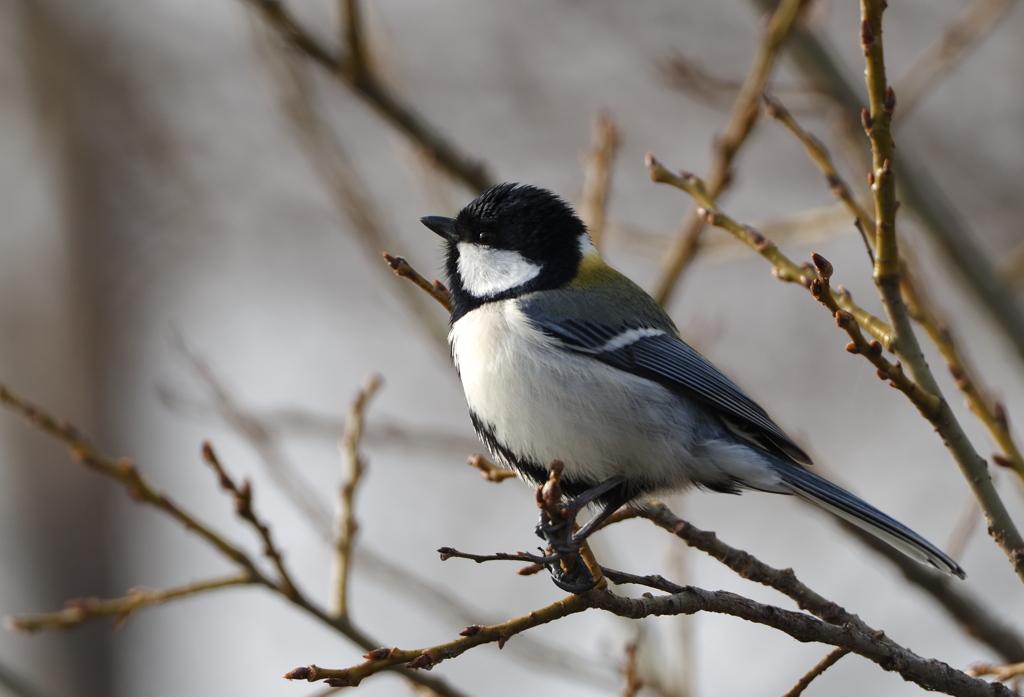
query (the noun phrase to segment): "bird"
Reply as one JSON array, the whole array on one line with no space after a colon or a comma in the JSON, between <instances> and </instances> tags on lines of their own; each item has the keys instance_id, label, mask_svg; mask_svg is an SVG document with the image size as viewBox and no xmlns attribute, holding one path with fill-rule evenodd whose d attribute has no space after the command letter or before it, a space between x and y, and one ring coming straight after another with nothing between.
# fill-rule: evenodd
<instances>
[{"instance_id":1,"label":"bird","mask_svg":"<svg viewBox=\"0 0 1024 697\"><path fill-rule=\"evenodd\" d=\"M684 342L667 312L639 286L604 262L592 242L585 225L562 198L540 187L504 182L485 191L453 217L425 216L420 222L442 238L451 309L448 338L454 365L459 374L474 429L495 460L537 486L549 478L548 462L564 462L561 484L566 495L603 508L584 529L626 504L641 508L657 495L694 488L736 495L746 490L795 495L871 533L912 558L962 579L967 575L957 562L911 529L847 491L808 470L812 460L769 416L767 412L701 354Z\"/></svg>"}]
</instances>

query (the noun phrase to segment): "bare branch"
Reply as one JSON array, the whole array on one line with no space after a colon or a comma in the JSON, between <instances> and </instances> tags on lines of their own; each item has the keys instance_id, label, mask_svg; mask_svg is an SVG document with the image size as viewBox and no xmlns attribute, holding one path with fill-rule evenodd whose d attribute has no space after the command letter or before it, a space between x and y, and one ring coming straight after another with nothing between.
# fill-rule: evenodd
<instances>
[{"instance_id":1,"label":"bare branch","mask_svg":"<svg viewBox=\"0 0 1024 697\"><path fill-rule=\"evenodd\" d=\"M363 679L387 669L402 665L406 668L415 670L432 668L442 661L454 658L468 650L487 643L497 643L500 648L513 636L526 630L585 610L587 606L582 597L574 595L525 615L499 624L486 627L472 625L463 630L459 639L423 649L405 650L394 648L382 648L371 651L365 655L366 662L348 669L327 669L313 665L297 668L287 673L284 677L291 680L326 681L328 685L348 687L359 685Z\"/></svg>"},{"instance_id":2,"label":"bare branch","mask_svg":"<svg viewBox=\"0 0 1024 697\"><path fill-rule=\"evenodd\" d=\"M602 249L608 199L611 183L611 173L615 157L621 143L621 136L615 123L607 112L602 112L595 118L592 128L591 145L587 155L583 192L579 213L581 218L587 227L591 238L596 248Z\"/></svg>"},{"instance_id":3,"label":"bare branch","mask_svg":"<svg viewBox=\"0 0 1024 697\"><path fill-rule=\"evenodd\" d=\"M279 590L290 599L298 593L297 588L284 564L282 551L275 544L269 526L256 515L252 505L252 484L246 479L239 486L222 466L210 443L203 443L202 453L204 461L216 472L221 488L230 493L234 499L236 512L240 518L252 527L260 538L263 545L263 553L273 564L279 575Z\"/></svg>"},{"instance_id":4,"label":"bare branch","mask_svg":"<svg viewBox=\"0 0 1024 697\"><path fill-rule=\"evenodd\" d=\"M961 672L936 659L925 659L879 635L864 632L854 627L830 624L805 614L763 604L735 594L723 591L709 591L690 586L680 592L667 595L625 598L604 590L593 590L583 595L588 606L605 610L619 616L637 619L650 616L692 614L702 611L726 614L777 629L802 642L819 642L842 648L871 660L885 670L896 672L902 677L926 689L964 697L1013 697L1013 693L1000 683L989 683Z\"/></svg>"}]
</instances>

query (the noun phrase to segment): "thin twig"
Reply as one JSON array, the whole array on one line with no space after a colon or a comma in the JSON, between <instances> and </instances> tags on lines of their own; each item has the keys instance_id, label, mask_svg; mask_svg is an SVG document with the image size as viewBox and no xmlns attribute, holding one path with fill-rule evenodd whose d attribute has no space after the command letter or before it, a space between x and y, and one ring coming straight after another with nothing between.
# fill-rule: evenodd
<instances>
[{"instance_id":1,"label":"thin twig","mask_svg":"<svg viewBox=\"0 0 1024 697\"><path fill-rule=\"evenodd\" d=\"M408 279L430 295L447 310L451 311L451 303L448 291L443 284L436 280L430 282L418 272L402 257L396 257L384 252L383 256L386 262L398 276Z\"/></svg>"},{"instance_id":2,"label":"thin twig","mask_svg":"<svg viewBox=\"0 0 1024 697\"><path fill-rule=\"evenodd\" d=\"M712 162L706 178L710 197L717 198L728 184L733 160L751 132L760 113L759 103L772 71L781 46L795 24L805 0L780 0L768 20L752 66L736 99L728 124L716 140ZM696 253L704 223L694 206L687 215L670 249L652 294L660 304L666 303L683 272Z\"/></svg>"},{"instance_id":3,"label":"thin twig","mask_svg":"<svg viewBox=\"0 0 1024 697\"><path fill-rule=\"evenodd\" d=\"M603 247L607 205L611 182L611 174L615 157L621 144L621 136L615 123L608 112L602 112L595 118L592 128L591 143L586 160L583 191L579 213L581 218L586 225L593 243L600 251Z\"/></svg>"},{"instance_id":4,"label":"thin twig","mask_svg":"<svg viewBox=\"0 0 1024 697\"><path fill-rule=\"evenodd\" d=\"M808 287L815 275L814 269L808 265L800 265L790 259L769 239L750 226L742 225L720 210L706 183L698 177L688 172L674 173L665 168L652 154L648 153L646 159L647 168L652 181L669 184L686 192L694 198L698 205L697 212L705 223L724 229L772 263L774 275L780 280L799 284ZM891 331L884 321L856 305L851 298L836 294L835 301L854 317L860 325L886 347L891 342Z\"/></svg>"},{"instance_id":5,"label":"thin twig","mask_svg":"<svg viewBox=\"0 0 1024 697\"><path fill-rule=\"evenodd\" d=\"M230 427L235 422L248 425L246 429L236 429L236 433L251 445L262 458L269 453L280 458L281 471L294 472L296 468L288 462L278 443L278 437L291 433L310 434L334 440L344 428L343 420L302 411L257 412L243 405L230 395L226 387L217 385L225 401L214 404L212 414L226 420ZM453 593L421 576L414 570L392 561L366 546L354 550L356 563L361 572L371 574L378 582L407 597L416 599L418 606L445 621L455 621L467 624L479 622L488 615L484 611L468 605ZM562 647L547 643L533 637L524 637L509 649L531 666L564 675L571 674L595 685L607 685L613 677L608 666L583 657ZM454 436L438 436L437 431L420 432L394 426L383 429L377 424L376 430L364 431L365 437L376 433L376 441L391 443L401 441L465 451L473 444ZM162 392L162 397L178 409L186 407L193 413L207 417L212 409L205 403L194 403L166 388ZM317 519L309 518L312 528L326 543L333 544L332 529L329 523L320 524ZM497 469L497 473L515 474L509 470Z\"/></svg>"},{"instance_id":6,"label":"thin twig","mask_svg":"<svg viewBox=\"0 0 1024 697\"><path fill-rule=\"evenodd\" d=\"M350 407L341 441L341 448L346 474L338 496L335 536L335 545L332 569L332 574L330 611L336 616L346 616L348 612L348 594L353 547L358 527L355 516L355 492L365 471L366 461L360 451L360 446L366 409L369 402L382 384L382 378L375 374L370 376Z\"/></svg>"},{"instance_id":7,"label":"thin twig","mask_svg":"<svg viewBox=\"0 0 1024 697\"><path fill-rule=\"evenodd\" d=\"M903 392L927 419L934 420L938 415L942 401L940 397L925 390L907 375L899 361L892 363L883 354L883 346L877 341L867 341L860 329L854 316L841 308L830 286L830 280L833 270L832 264L819 254L813 254L812 259L818 271L818 277L811 281L809 289L813 297L821 302L830 312L835 319L837 326L846 331L852 341L845 347L848 352L862 355L876 367L878 377Z\"/></svg>"},{"instance_id":8,"label":"thin twig","mask_svg":"<svg viewBox=\"0 0 1024 697\"><path fill-rule=\"evenodd\" d=\"M777 98L766 94L764 98L766 114L781 124L794 134L804 146L811 160L818 166L825 178L830 190L846 207L853 216L857 227L864 239L873 262L873 254L875 237L874 220L868 211L857 201L848 185L840 175L824 145L815 137L802 128L788 109L787 110Z\"/></svg>"},{"instance_id":9,"label":"thin twig","mask_svg":"<svg viewBox=\"0 0 1024 697\"><path fill-rule=\"evenodd\" d=\"M28 632L76 627L88 621L103 617L113 617L116 626L121 626L134 611L165 603L169 601L201 594L205 592L244 585L253 585L254 579L247 570L237 574L195 582L172 588L153 590L132 588L125 596L113 599L81 598L67 601L64 609L56 612L31 615L23 615L6 618L6 624L14 630Z\"/></svg>"},{"instance_id":10,"label":"thin twig","mask_svg":"<svg viewBox=\"0 0 1024 697\"><path fill-rule=\"evenodd\" d=\"M202 447L203 460L216 472L221 488L230 493L234 499L236 512L241 519L254 528L262 543L264 556L271 560L279 576L278 587L285 596L290 598L297 593L297 589L284 563L283 553L275 543L268 524L261 520L256 514L252 504L253 496L251 482L246 478L239 486L221 464L210 442L205 442Z\"/></svg>"},{"instance_id":11,"label":"thin twig","mask_svg":"<svg viewBox=\"0 0 1024 697\"><path fill-rule=\"evenodd\" d=\"M905 260L902 267L903 291L908 308L913 316L925 330L945 360L958 388L965 395L968 408L984 425L992 436L1001 452L992 456L993 462L997 465L1009 468L1024 482L1024 457L1010 427L1009 419L1005 406L991 396L983 385L977 372L966 358L945 321L939 317L935 304L922 290L922 284L913 275L911 265Z\"/></svg>"},{"instance_id":12,"label":"thin twig","mask_svg":"<svg viewBox=\"0 0 1024 697\"><path fill-rule=\"evenodd\" d=\"M895 265L895 297L892 297L893 278L889 275L896 252L891 236L895 229L893 223L880 224L876 221L876 276L888 279L879 285L889 303L903 309L890 315L890 320L899 319L904 342L901 349L895 332L883 321L854 306L851 299L827 287L825 296L839 326L851 334L853 352L861 353L879 367L879 377L900 388L931 423L968 481L986 514L990 534L1007 556L1020 578L1024 582L1024 543L992 482L984 460L976 452L946 401L928 368L909 323L909 318L900 296L898 255ZM703 181L689 173L674 174L662 166L652 155L648 154L648 170L653 181L670 184L687 192L702 205L701 213L707 223L725 229L773 263L773 272L781 280L800 283L813 291L817 273L810 265L800 266L785 257L772 242L752 228L740 224L717 208ZM901 361L882 364L880 351L883 347L896 351ZM859 328L875 336L881 345L877 348L860 336ZM891 168L887 164L880 171L880 177L891 177Z\"/></svg>"},{"instance_id":13,"label":"thin twig","mask_svg":"<svg viewBox=\"0 0 1024 697\"><path fill-rule=\"evenodd\" d=\"M409 650L402 650L395 648L382 648L371 651L364 656L367 660L363 663L347 669L327 669L312 665L297 668L287 673L284 677L291 680L326 681L328 685L350 687L358 686L364 679L387 669L402 665L406 668L415 670L432 668L442 661L454 658L474 647L489 643L497 643L499 648L513 636L528 629L583 611L587 608L582 596L572 595L548 606L496 625L488 626L471 625L460 632L461 638L428 648Z\"/></svg>"},{"instance_id":14,"label":"thin twig","mask_svg":"<svg viewBox=\"0 0 1024 697\"><path fill-rule=\"evenodd\" d=\"M37 429L54 438L67 448L73 460L93 471L119 483L130 497L139 503L152 506L162 511L188 529L195 532L224 556L253 575L254 580L273 588L273 583L267 578L252 559L241 549L227 540L170 499L167 495L155 488L139 471L131 461L123 458L115 460L102 454L71 424L59 420L50 414L28 402L5 386L0 384L0 402L26 417Z\"/></svg>"},{"instance_id":15,"label":"thin twig","mask_svg":"<svg viewBox=\"0 0 1024 697\"><path fill-rule=\"evenodd\" d=\"M481 475L485 480L496 483L517 477L515 471L497 466L489 461L485 456L479 454L469 455L467 463L470 466L480 471Z\"/></svg>"},{"instance_id":16,"label":"thin twig","mask_svg":"<svg viewBox=\"0 0 1024 697\"><path fill-rule=\"evenodd\" d=\"M207 362L185 345L183 341L178 341L178 348L207 390L217 414L229 428L251 444L264 468L274 484L317 531L330 531L331 515L325 504L310 493L318 490L306 477L285 458L275 439L264 423L241 407L224 382Z\"/></svg>"},{"instance_id":17,"label":"thin twig","mask_svg":"<svg viewBox=\"0 0 1024 697\"><path fill-rule=\"evenodd\" d=\"M844 656L848 654L850 650L843 648L839 648L834 650L827 655L807 673L798 680L794 687L789 690L783 697L797 697L805 691L812 681L822 674L830 667L840 660Z\"/></svg>"}]
</instances>

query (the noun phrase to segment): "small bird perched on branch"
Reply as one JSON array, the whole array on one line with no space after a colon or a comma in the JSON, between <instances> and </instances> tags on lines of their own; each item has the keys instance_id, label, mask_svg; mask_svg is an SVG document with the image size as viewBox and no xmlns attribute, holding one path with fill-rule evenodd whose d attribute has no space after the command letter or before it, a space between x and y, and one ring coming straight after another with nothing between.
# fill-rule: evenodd
<instances>
[{"instance_id":1,"label":"small bird perched on branch","mask_svg":"<svg viewBox=\"0 0 1024 697\"><path fill-rule=\"evenodd\" d=\"M548 477L547 462L563 461L562 489L582 503L597 501L604 507L581 532L583 536L623 504L641 505L650 495L694 487L730 494L748 490L797 495L872 533L914 559L961 578L966 574L954 560L910 529L855 496L806 470L812 460L771 419L766 412L705 358L681 340L672 320L645 291L602 261L583 224L564 201L547 190L505 182L486 191L452 218L429 216L420 221L445 240L447 275L452 305L449 340L476 431L497 461L538 485Z\"/></svg>"}]
</instances>

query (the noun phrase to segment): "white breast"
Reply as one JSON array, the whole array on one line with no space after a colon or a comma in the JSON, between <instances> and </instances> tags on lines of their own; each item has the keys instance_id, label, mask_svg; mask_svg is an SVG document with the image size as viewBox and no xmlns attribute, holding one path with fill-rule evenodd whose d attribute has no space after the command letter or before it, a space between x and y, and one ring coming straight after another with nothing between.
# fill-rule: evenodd
<instances>
[{"instance_id":1,"label":"white breast","mask_svg":"<svg viewBox=\"0 0 1024 697\"><path fill-rule=\"evenodd\" d=\"M487 304L458 319L449 336L470 409L493 428L495 437L513 451L544 465L557 458L566 463L566 476L597 481L619 474L643 479L656 488L681 488L696 479L720 479L724 474L706 459L705 443L698 433L701 424L691 402L650 381L616 369L592 358L559 348L555 340L532 328L514 301Z\"/></svg>"}]
</instances>

